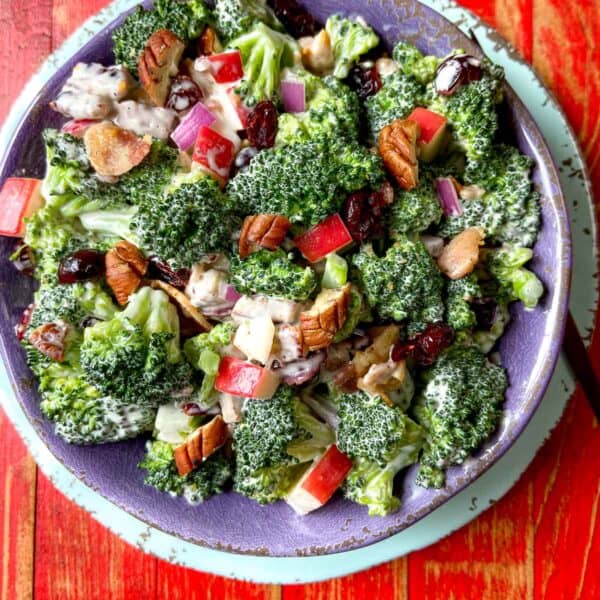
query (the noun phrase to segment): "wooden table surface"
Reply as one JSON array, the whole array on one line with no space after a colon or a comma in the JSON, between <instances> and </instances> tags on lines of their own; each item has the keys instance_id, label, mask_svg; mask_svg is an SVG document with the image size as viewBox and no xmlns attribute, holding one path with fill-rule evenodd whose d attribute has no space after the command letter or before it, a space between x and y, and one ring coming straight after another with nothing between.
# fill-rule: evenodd
<instances>
[{"instance_id":1,"label":"wooden table surface","mask_svg":"<svg viewBox=\"0 0 600 600\"><path fill-rule=\"evenodd\" d=\"M71 600L170 599L308 599L351 598L448 600L453 599L600 599L600 428L579 391L570 401L563 418L520 481L506 496L469 525L431 547L356 575L308 586L273 586L242 583L177 567L144 554L119 539L59 493L40 472L4 414L0 409L0 586L2 600L46 599ZM600 0L464 0L460 1L502 32L536 68L548 87L556 93L578 135L596 186L600 186L600 117ZM0 119L4 118L14 98L40 62L66 38L83 20L104 6L108 0L0 0ZM600 364L600 346L597 335L592 349L595 362Z\"/></svg>"}]
</instances>

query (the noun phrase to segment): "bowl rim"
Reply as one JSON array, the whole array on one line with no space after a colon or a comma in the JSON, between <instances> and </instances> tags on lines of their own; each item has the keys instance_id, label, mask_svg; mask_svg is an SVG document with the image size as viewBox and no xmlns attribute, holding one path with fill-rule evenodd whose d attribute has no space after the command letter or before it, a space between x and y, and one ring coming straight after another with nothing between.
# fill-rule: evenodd
<instances>
[{"instance_id":1,"label":"bowl rim","mask_svg":"<svg viewBox=\"0 0 600 600\"><path fill-rule=\"evenodd\" d=\"M450 491L419 511L409 524L389 528L384 531L370 534L368 541L362 541L348 548L325 549L323 553L330 554L341 553L372 545L408 528L433 512L472 484L492 467L515 443L538 409L556 366L560 351L560 343L556 342L547 353L552 360L546 362L541 379L531 393L526 418L520 420L502 446L484 460L478 460L477 466L469 476ZM505 81L505 86L511 98L511 102L518 107L542 143L539 153L545 155L544 163L551 178L557 182L557 190L551 203L555 212L559 213L561 249L563 254L559 279L564 285L555 285L558 292L556 315L561 317L554 321L551 338L561 341L564 334L569 298L573 255L570 224L565 196L560 181L556 164L543 134L529 110L509 84ZM83 47L70 49L66 55L62 56L71 41L87 27L85 23L57 49L49 57L42 66L31 78L15 102L0 134L0 149L0 174L4 168L12 149L14 139L26 124L27 118L35 108L40 94L49 80L53 78L55 72ZM216 545L196 540L189 540L142 518L120 503L109 498L99 490L92 489L105 500L133 517L166 534L211 550L221 550ZM108 18L99 31L92 32L85 39L86 44L112 27L113 22L132 10L134 6L110 14L110 9L119 6L121 2L115 2L92 17L90 21L105 13ZM18 383L14 375L4 338L0 338L0 352L17 399L22 408ZM470 46L469 51L475 54L481 54L480 49L462 30L443 13L424 2L416 0L435 11L465 38L465 46ZM37 435L40 442L73 476L90 489L90 485L49 449L42 436ZM255 552L230 548L226 553L256 556L264 555L264 549ZM38 81L40 74L48 65L53 71L42 81ZM34 419L23 409L24 415L32 426ZM284 558L289 555L268 554L268 556ZM23 108L23 100L27 101Z\"/></svg>"}]
</instances>

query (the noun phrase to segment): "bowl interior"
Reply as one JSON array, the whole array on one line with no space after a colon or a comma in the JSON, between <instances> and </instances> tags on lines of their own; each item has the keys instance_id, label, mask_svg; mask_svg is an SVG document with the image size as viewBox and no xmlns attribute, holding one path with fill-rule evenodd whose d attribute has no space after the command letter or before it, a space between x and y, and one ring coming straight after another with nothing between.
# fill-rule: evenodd
<instances>
[{"instance_id":1,"label":"bowl interior","mask_svg":"<svg viewBox=\"0 0 600 600\"><path fill-rule=\"evenodd\" d=\"M15 392L41 440L67 468L104 497L150 525L181 538L216 549L260 555L289 556L331 553L363 546L400 531L427 514L479 476L509 448L537 408L554 367L559 349L567 303L571 257L568 218L554 165L544 141L533 120L516 96L507 88L507 119L513 123L514 139L523 152L536 159L534 179L542 195L543 223L532 266L548 290L539 308L526 313L520 306L512 308L512 323L499 348L510 381L501 428L475 458L449 472L447 487L442 490L425 490L414 485L415 468L409 469L401 478L402 509L386 518L369 518L366 509L337 497L324 509L304 518L297 517L284 503L263 507L235 493L227 493L193 508L184 499L173 499L143 485L143 472L135 467L143 455L144 439L95 447L71 447L53 435L53 426L40 415L36 388L12 329L24 308L31 302L32 280L17 274L8 259L14 242L0 237L0 338L3 355ZM389 46L401 37L414 43L424 52L442 55L457 47L478 55L478 49L457 28L435 12L412 0L381 0L365 3L359 0L311 0L309 9L322 21L331 13L360 14L383 36ZM70 61L58 68L54 77L39 93L34 103L26 109L22 123L0 165L0 180L13 175L43 176L44 156L40 133L43 128L60 125L61 119L47 107L77 61L109 63L112 59L110 33L119 19L83 47Z\"/></svg>"}]
</instances>

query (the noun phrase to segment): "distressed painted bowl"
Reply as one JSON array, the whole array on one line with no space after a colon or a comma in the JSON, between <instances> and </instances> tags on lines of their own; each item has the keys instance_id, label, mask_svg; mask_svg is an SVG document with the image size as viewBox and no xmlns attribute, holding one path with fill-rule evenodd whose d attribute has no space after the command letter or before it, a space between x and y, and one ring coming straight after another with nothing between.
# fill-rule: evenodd
<instances>
[{"instance_id":1,"label":"distressed painted bowl","mask_svg":"<svg viewBox=\"0 0 600 600\"><path fill-rule=\"evenodd\" d=\"M53 425L42 417L38 407L39 396L12 328L31 299L33 288L31 280L16 273L8 259L14 243L5 238L0 239L0 329L1 353L18 398L41 440L58 460L92 489L122 509L158 529L203 546L235 553L277 556L300 556L339 552L371 544L404 529L431 512L476 479L506 452L527 425L539 404L555 366L561 343L568 300L571 260L569 221L557 173L545 142L530 114L511 90L507 88L506 130L522 151L535 159L534 180L542 196L543 223L532 266L548 290L539 307L526 313L520 305L512 308L513 320L499 347L510 380L502 423L495 435L476 456L460 467L450 469L444 490L425 490L414 485L415 467L398 478L401 486L402 509L389 517L368 517L366 509L337 497L323 509L303 518L296 516L284 502L264 507L230 491L193 508L184 499L173 499L143 484L143 473L136 466L144 451L145 439L94 447L69 446L54 435ZM400 37L416 44L423 52L442 55L457 47L478 55L478 48L450 22L414 0L345 1L311 0L310 9L322 22L330 13L362 14L391 47ZM30 107L0 165L0 181L12 175L44 176L42 128L60 125L61 119L47 107L78 61L111 63L110 33L122 18L109 25L58 70Z\"/></svg>"}]
</instances>

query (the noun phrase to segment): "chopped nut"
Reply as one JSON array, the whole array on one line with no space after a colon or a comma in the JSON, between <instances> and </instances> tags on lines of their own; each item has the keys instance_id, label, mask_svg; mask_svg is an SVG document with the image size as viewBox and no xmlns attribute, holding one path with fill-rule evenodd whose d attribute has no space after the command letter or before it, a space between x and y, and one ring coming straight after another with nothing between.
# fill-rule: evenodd
<instances>
[{"instance_id":1,"label":"chopped nut","mask_svg":"<svg viewBox=\"0 0 600 600\"><path fill-rule=\"evenodd\" d=\"M112 290L116 298L120 305L127 304L129 297L140 287L142 280L148 269L148 262L137 247L126 241L121 241L105 255L106 277L107 283Z\"/></svg>"},{"instance_id":2,"label":"chopped nut","mask_svg":"<svg viewBox=\"0 0 600 600\"><path fill-rule=\"evenodd\" d=\"M371 365L365 375L357 380L357 388L370 394L379 395L389 406L394 405L388 393L401 388L408 373L406 361L402 360L398 362L391 360L385 362Z\"/></svg>"},{"instance_id":3,"label":"chopped nut","mask_svg":"<svg viewBox=\"0 0 600 600\"><path fill-rule=\"evenodd\" d=\"M314 73L321 75L326 73L332 70L335 64L335 60L330 37L326 30L322 29L316 36L300 38L299 42L301 49L302 62L306 68Z\"/></svg>"},{"instance_id":4,"label":"chopped nut","mask_svg":"<svg viewBox=\"0 0 600 600\"><path fill-rule=\"evenodd\" d=\"M318 295L312 308L308 311L302 312L300 316L300 326L304 353L325 348L331 344L336 334L343 326L346 320L351 286L347 284L339 289L325 289Z\"/></svg>"},{"instance_id":5,"label":"chopped nut","mask_svg":"<svg viewBox=\"0 0 600 600\"><path fill-rule=\"evenodd\" d=\"M221 45L213 28L209 26L206 26L198 41L198 52L199 56L207 56L221 51Z\"/></svg>"},{"instance_id":6,"label":"chopped nut","mask_svg":"<svg viewBox=\"0 0 600 600\"><path fill-rule=\"evenodd\" d=\"M437 260L439 268L446 276L453 280L460 279L470 274L479 260L479 249L483 242L485 237L485 233L483 229L479 227L473 227L465 230L456 236L445 246Z\"/></svg>"},{"instance_id":7,"label":"chopped nut","mask_svg":"<svg viewBox=\"0 0 600 600\"><path fill-rule=\"evenodd\" d=\"M396 325L388 325L381 329L376 329L372 330L374 334L373 343L365 350L356 353L352 361L355 370L358 377L362 377L367 372L371 365L387 361L392 347L399 340L400 332L400 328Z\"/></svg>"},{"instance_id":8,"label":"chopped nut","mask_svg":"<svg viewBox=\"0 0 600 600\"><path fill-rule=\"evenodd\" d=\"M241 258L246 258L253 250L253 248L257 246L271 250L277 250L285 237L290 227L290 222L285 216L270 214L260 214L246 217L242 227L239 243L239 253Z\"/></svg>"},{"instance_id":9,"label":"chopped nut","mask_svg":"<svg viewBox=\"0 0 600 600\"><path fill-rule=\"evenodd\" d=\"M153 34L148 40L145 48L138 61L138 71L142 85L156 106L164 107L170 87L170 77L177 75L179 63L185 49L185 44L181 39L169 30L161 29Z\"/></svg>"},{"instance_id":10,"label":"chopped nut","mask_svg":"<svg viewBox=\"0 0 600 600\"><path fill-rule=\"evenodd\" d=\"M174 449L174 458L177 470L180 476L184 476L193 471L194 468L189 457L187 448L186 443Z\"/></svg>"},{"instance_id":11,"label":"chopped nut","mask_svg":"<svg viewBox=\"0 0 600 600\"><path fill-rule=\"evenodd\" d=\"M383 57L376 60L375 67L380 77L384 78L389 76L398 71L399 67L398 63L391 58L387 57Z\"/></svg>"},{"instance_id":12,"label":"chopped nut","mask_svg":"<svg viewBox=\"0 0 600 600\"><path fill-rule=\"evenodd\" d=\"M417 138L419 134L419 126L415 121L398 119L381 130L379 138L379 151L386 167L394 177L401 189L409 190L415 188L418 182Z\"/></svg>"},{"instance_id":13,"label":"chopped nut","mask_svg":"<svg viewBox=\"0 0 600 600\"><path fill-rule=\"evenodd\" d=\"M151 136L145 135L142 139L132 132L118 127L109 122L103 122L91 126L85 131L84 140L87 156L98 175L110 177L117 177L126 173L143 161L150 151L152 142Z\"/></svg>"},{"instance_id":14,"label":"chopped nut","mask_svg":"<svg viewBox=\"0 0 600 600\"><path fill-rule=\"evenodd\" d=\"M58 362L62 362L65 357L65 352L66 348L65 341L69 328L65 322L61 321L54 323L50 323L44 324L32 331L28 338L29 342L40 352L49 358Z\"/></svg>"},{"instance_id":15,"label":"chopped nut","mask_svg":"<svg viewBox=\"0 0 600 600\"><path fill-rule=\"evenodd\" d=\"M188 297L182 292L173 286L165 282L158 280L151 280L149 283L152 288L162 290L170 296L179 306L184 316L193 320L205 331L209 331L212 329L212 325L206 318L198 308L193 305Z\"/></svg>"},{"instance_id":16,"label":"chopped nut","mask_svg":"<svg viewBox=\"0 0 600 600\"><path fill-rule=\"evenodd\" d=\"M220 448L226 442L228 435L228 430L227 425L221 415L217 415L208 423L202 427L202 452L203 460L205 460Z\"/></svg>"},{"instance_id":17,"label":"chopped nut","mask_svg":"<svg viewBox=\"0 0 600 600\"><path fill-rule=\"evenodd\" d=\"M483 197L485 193L485 189L477 185L473 184L474 185L462 186L457 190L461 199L466 200L474 200L479 199Z\"/></svg>"}]
</instances>

